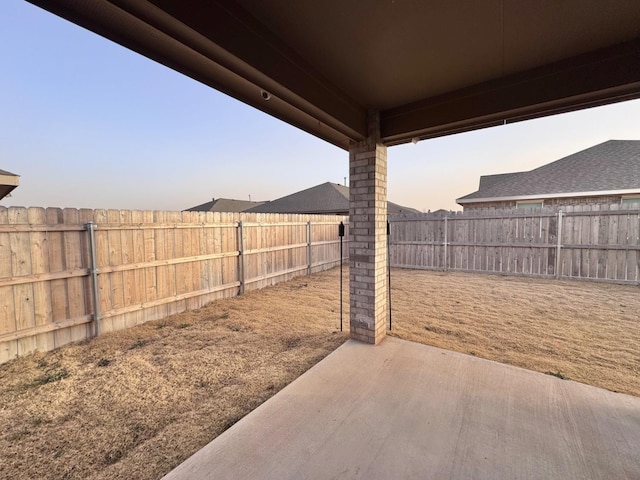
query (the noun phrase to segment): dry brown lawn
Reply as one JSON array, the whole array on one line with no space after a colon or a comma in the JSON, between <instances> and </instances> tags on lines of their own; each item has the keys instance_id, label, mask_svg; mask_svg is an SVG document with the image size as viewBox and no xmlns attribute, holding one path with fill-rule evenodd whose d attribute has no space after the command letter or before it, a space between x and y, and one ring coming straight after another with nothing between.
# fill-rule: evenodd
<instances>
[{"instance_id":1,"label":"dry brown lawn","mask_svg":"<svg viewBox=\"0 0 640 480\"><path fill-rule=\"evenodd\" d=\"M640 288L636 286L457 273L429 272L413 270L394 270L392 274L392 307L393 335L402 338L566 378L615 391L640 396Z\"/></svg>"},{"instance_id":2,"label":"dry brown lawn","mask_svg":"<svg viewBox=\"0 0 640 480\"><path fill-rule=\"evenodd\" d=\"M326 272L312 278L304 277L240 297L217 301L197 311L188 312L126 330L106 334L94 340L62 348L57 351L22 358L0 367L0 479L158 479L347 340L347 334L339 333L338 293L327 285L339 281L335 272Z\"/></svg>"},{"instance_id":3,"label":"dry brown lawn","mask_svg":"<svg viewBox=\"0 0 640 480\"><path fill-rule=\"evenodd\" d=\"M309 277L304 277L241 297L218 301L198 311L185 313L44 354L36 354L0 366L0 479L157 479L339 346L348 336L339 332L338 269ZM404 270L392 270L394 336L545 372L613 390L640 396L640 324L636 316L640 308L639 287ZM349 316L345 294L345 320Z\"/></svg>"}]
</instances>

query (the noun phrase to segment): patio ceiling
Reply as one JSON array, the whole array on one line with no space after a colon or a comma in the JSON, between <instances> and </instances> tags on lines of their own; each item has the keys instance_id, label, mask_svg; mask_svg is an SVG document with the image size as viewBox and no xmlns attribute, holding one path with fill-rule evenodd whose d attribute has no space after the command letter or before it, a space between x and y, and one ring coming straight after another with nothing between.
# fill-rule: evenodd
<instances>
[{"instance_id":1,"label":"patio ceiling","mask_svg":"<svg viewBox=\"0 0 640 480\"><path fill-rule=\"evenodd\" d=\"M636 0L424 0L311 0L227 0L28 0L41 7L345 149L366 137L367 110L380 110L382 142L390 145L640 97L640 3Z\"/></svg>"}]
</instances>

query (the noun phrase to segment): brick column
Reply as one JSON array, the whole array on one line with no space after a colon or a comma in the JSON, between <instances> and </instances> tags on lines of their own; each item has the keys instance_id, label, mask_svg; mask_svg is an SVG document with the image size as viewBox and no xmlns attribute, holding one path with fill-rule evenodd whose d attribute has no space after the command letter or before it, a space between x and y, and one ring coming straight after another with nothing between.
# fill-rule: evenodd
<instances>
[{"instance_id":1,"label":"brick column","mask_svg":"<svg viewBox=\"0 0 640 480\"><path fill-rule=\"evenodd\" d=\"M368 138L352 147L349 153L350 195L349 257L350 273L350 326L351 338L373 344L379 343L386 335L386 323L388 316L387 289L387 263L386 232L387 210L387 148L380 143L379 112L369 112L368 125Z\"/></svg>"}]
</instances>

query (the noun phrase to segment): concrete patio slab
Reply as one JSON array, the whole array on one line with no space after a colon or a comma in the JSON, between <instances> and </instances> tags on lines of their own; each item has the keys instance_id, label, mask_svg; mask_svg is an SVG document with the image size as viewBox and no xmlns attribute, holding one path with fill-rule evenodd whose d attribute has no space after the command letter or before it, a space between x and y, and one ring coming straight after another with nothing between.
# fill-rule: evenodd
<instances>
[{"instance_id":1,"label":"concrete patio slab","mask_svg":"<svg viewBox=\"0 0 640 480\"><path fill-rule=\"evenodd\" d=\"M640 479L640 399L478 358L388 337L378 347L349 341L164 477L168 480L233 479L488 479Z\"/></svg>"}]
</instances>

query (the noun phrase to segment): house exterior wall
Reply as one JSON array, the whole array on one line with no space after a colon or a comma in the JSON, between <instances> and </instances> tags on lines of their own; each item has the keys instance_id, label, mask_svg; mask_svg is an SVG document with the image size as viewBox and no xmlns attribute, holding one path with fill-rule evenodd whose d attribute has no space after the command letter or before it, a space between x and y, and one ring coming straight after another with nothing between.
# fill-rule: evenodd
<instances>
[{"instance_id":1,"label":"house exterior wall","mask_svg":"<svg viewBox=\"0 0 640 480\"><path fill-rule=\"evenodd\" d=\"M588 205L617 204L621 203L621 195L610 195L606 196L572 197L544 199L544 207L557 207L579 205ZM463 205L463 211L482 210L495 210L516 209L517 201L497 201L495 202L480 202Z\"/></svg>"}]
</instances>

